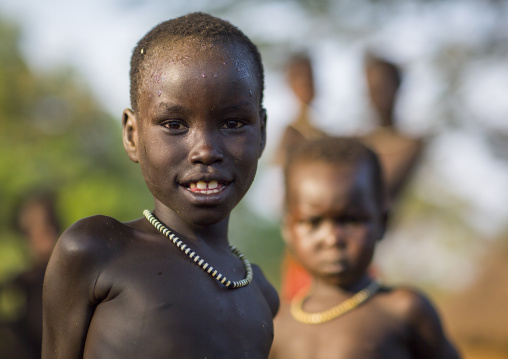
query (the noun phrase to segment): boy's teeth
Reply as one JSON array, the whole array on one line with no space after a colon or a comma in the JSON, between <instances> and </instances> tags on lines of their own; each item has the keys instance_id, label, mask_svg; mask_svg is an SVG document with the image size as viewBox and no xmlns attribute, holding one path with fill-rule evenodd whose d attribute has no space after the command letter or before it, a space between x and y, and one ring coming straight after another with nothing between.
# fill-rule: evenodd
<instances>
[{"instance_id":1,"label":"boy's teeth","mask_svg":"<svg viewBox=\"0 0 508 359\"><path fill-rule=\"evenodd\" d=\"M218 181L214 180L213 180L209 182L203 181L194 182L189 184L189 189L193 191L198 191L201 193L209 194L211 193L215 193L219 191L218 187L219 187Z\"/></svg>"}]
</instances>

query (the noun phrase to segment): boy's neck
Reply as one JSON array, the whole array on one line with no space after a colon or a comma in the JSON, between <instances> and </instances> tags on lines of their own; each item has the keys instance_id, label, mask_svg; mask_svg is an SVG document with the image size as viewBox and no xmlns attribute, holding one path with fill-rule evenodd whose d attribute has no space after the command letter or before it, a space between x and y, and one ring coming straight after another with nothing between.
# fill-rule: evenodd
<instances>
[{"instance_id":1,"label":"boy's neck","mask_svg":"<svg viewBox=\"0 0 508 359\"><path fill-rule=\"evenodd\" d=\"M229 245L228 236L228 228L229 216L223 220L217 223L204 225L189 223L185 221L174 212L163 206L158 206L156 205L153 214L166 226L172 231L177 233L185 240L198 243L201 242L205 242L211 246L223 246L227 249Z\"/></svg>"}]
</instances>

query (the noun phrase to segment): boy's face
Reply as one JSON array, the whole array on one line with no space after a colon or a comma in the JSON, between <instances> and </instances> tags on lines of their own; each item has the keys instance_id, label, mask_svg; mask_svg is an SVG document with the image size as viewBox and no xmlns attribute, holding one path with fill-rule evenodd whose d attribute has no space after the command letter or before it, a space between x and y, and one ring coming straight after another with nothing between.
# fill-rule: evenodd
<instances>
[{"instance_id":1,"label":"boy's face","mask_svg":"<svg viewBox=\"0 0 508 359\"><path fill-rule=\"evenodd\" d=\"M226 218L247 191L255 176L258 160L264 148L266 116L260 105L260 89L250 57L242 48L229 46L202 45L196 41L187 41L171 45L169 50L161 51L151 59L149 68L144 71L143 83L139 97L139 111L135 114L129 110L124 111L124 144L131 159L140 164L146 182L155 199L156 209L176 216L187 223L204 225L216 223Z\"/></svg>"},{"instance_id":2,"label":"boy's face","mask_svg":"<svg viewBox=\"0 0 508 359\"><path fill-rule=\"evenodd\" d=\"M363 166L335 165L317 161L313 163L308 162L295 164L290 173L288 209L284 223L283 234L290 249L299 262L317 279L345 287L353 285L364 276L373 256L376 241L380 239L384 231L383 213L374 199L372 180L368 177L369 171Z\"/></svg>"}]
</instances>

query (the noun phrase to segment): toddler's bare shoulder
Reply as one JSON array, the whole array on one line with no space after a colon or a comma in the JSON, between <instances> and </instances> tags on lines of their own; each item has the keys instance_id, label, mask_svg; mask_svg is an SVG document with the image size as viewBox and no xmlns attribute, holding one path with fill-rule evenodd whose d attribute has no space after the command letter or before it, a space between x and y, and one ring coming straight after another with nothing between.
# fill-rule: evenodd
<instances>
[{"instance_id":1,"label":"toddler's bare shoulder","mask_svg":"<svg viewBox=\"0 0 508 359\"><path fill-rule=\"evenodd\" d=\"M435 310L431 302L425 294L415 288L407 287L397 287L393 288L386 288L381 291L381 297L384 297L384 306L392 313L405 322L412 322L428 315L434 315Z\"/></svg>"}]
</instances>

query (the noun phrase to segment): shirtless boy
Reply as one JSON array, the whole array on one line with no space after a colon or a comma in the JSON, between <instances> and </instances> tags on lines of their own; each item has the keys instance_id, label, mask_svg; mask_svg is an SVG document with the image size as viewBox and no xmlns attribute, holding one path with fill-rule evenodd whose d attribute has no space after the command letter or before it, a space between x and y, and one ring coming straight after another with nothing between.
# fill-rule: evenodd
<instances>
[{"instance_id":1,"label":"shirtless boy","mask_svg":"<svg viewBox=\"0 0 508 359\"><path fill-rule=\"evenodd\" d=\"M136 45L131 60L131 108L123 112L123 135L126 152L132 161L139 163L146 183L154 198L154 218L149 212L139 219L125 223L103 216L85 218L72 225L60 238L50 262L45 279L43 354L44 359L112 358L267 358L273 338L272 319L278 308L278 296L256 265L251 270L248 261L230 248L227 234L229 214L245 194L252 183L265 142L266 113L262 106L263 70L258 50L242 32L226 21L201 13L195 13L159 24Z\"/></svg>"},{"instance_id":2,"label":"shirtless boy","mask_svg":"<svg viewBox=\"0 0 508 359\"><path fill-rule=\"evenodd\" d=\"M290 159L285 169L286 187L286 211L283 227L283 236L292 254L312 276L313 280L311 287L295 297L289 305L283 305L275 321L275 337L270 358L355 359L387 358L391 359L408 358L457 359L458 355L444 335L437 313L425 296L410 288L393 288L379 284L370 277L368 271L377 241L382 238L386 223L385 201L380 166L375 154L357 140L342 138L326 138L319 140L314 140L300 147Z\"/></svg>"}]
</instances>

